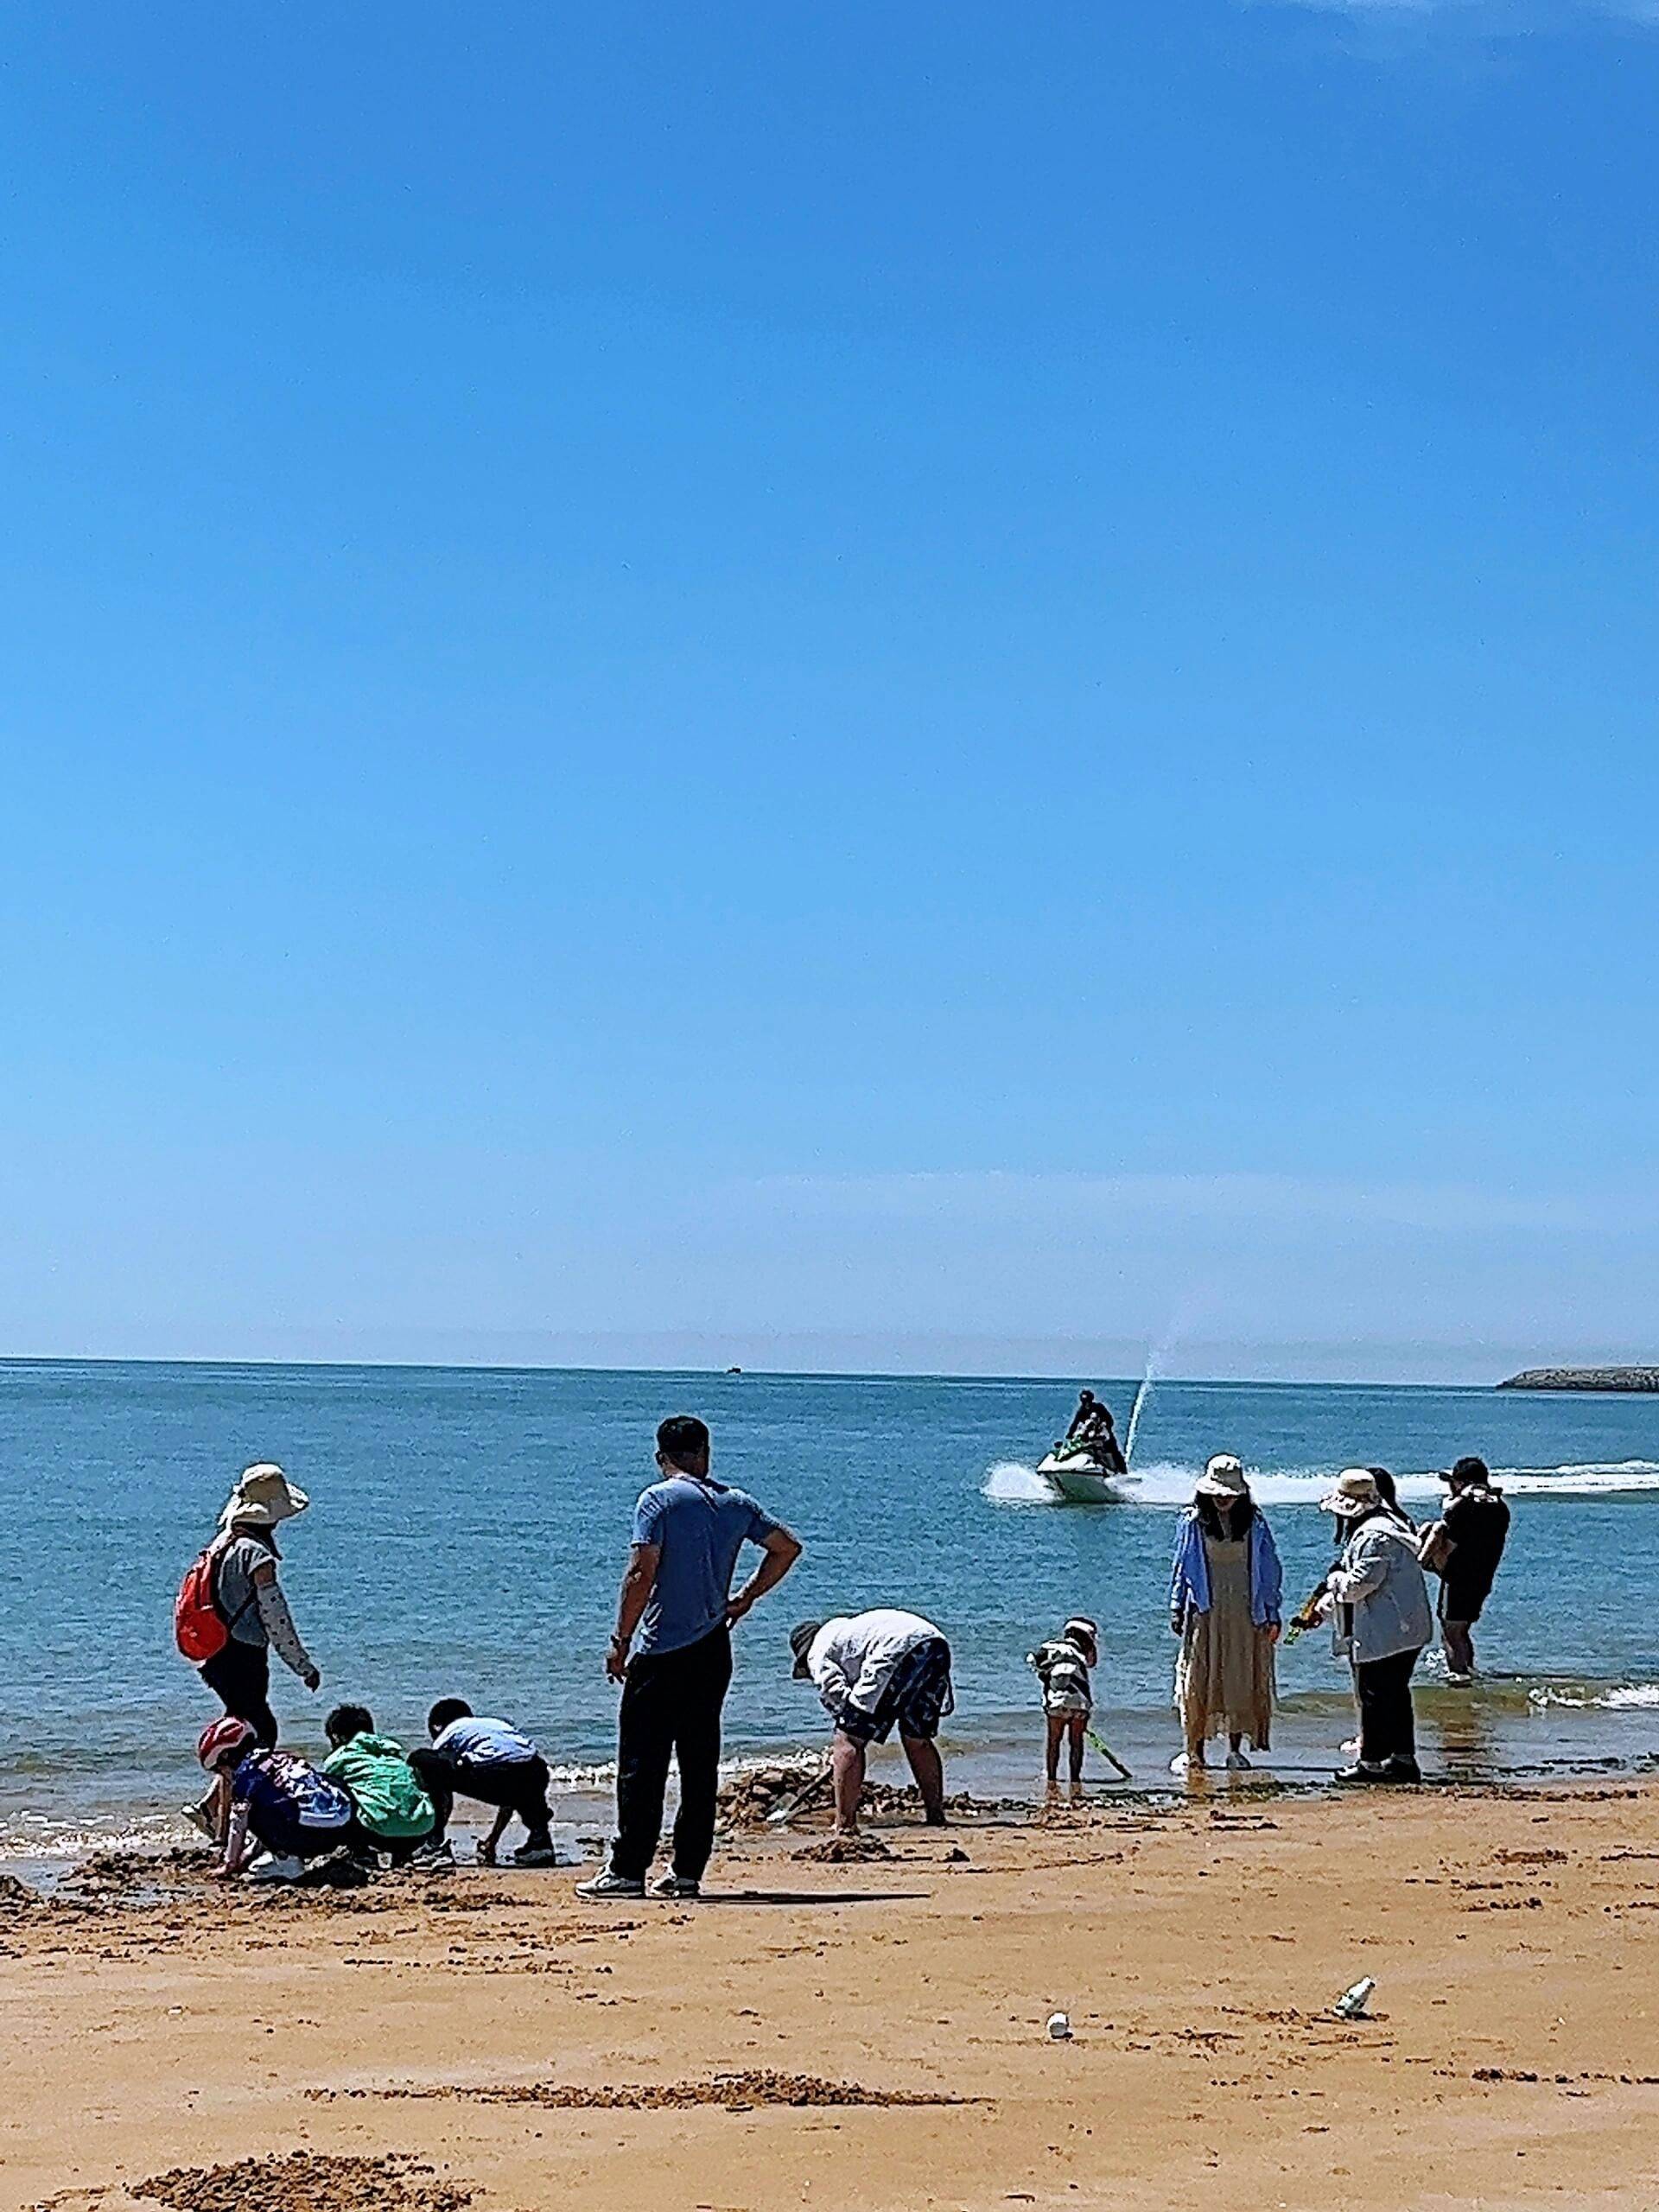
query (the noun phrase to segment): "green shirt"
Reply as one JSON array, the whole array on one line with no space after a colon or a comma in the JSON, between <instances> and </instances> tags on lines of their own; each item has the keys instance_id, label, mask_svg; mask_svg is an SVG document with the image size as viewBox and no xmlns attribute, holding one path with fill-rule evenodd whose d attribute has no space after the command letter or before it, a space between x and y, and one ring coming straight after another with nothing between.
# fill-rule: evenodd
<instances>
[{"instance_id":1,"label":"green shirt","mask_svg":"<svg viewBox=\"0 0 1659 2212\"><path fill-rule=\"evenodd\" d=\"M387 1841L411 1840L429 1834L435 1825L435 1809L405 1758L401 1745L390 1737L365 1733L335 1750L323 1764L322 1773L343 1784L355 1802L360 1824L370 1835Z\"/></svg>"}]
</instances>

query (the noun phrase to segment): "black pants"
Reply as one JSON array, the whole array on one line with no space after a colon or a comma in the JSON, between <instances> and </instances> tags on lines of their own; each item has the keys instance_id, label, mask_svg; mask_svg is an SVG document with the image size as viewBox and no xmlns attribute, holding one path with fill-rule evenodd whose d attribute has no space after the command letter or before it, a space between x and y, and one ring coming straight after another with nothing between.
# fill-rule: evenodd
<instances>
[{"instance_id":1,"label":"black pants","mask_svg":"<svg viewBox=\"0 0 1659 2212\"><path fill-rule=\"evenodd\" d=\"M278 1727L269 1701L270 1649L242 1643L232 1637L220 1651L205 1662L199 1671L205 1685L219 1697L227 1714L247 1721L253 1728L259 1748L271 1748L277 1743Z\"/></svg>"},{"instance_id":2,"label":"black pants","mask_svg":"<svg viewBox=\"0 0 1659 2212\"><path fill-rule=\"evenodd\" d=\"M1354 1669L1360 1729L1360 1762L1370 1766L1392 1759L1415 1760L1414 1720L1410 1688L1411 1676L1421 1652L1412 1650L1379 1660L1356 1663Z\"/></svg>"},{"instance_id":3,"label":"black pants","mask_svg":"<svg viewBox=\"0 0 1659 2212\"><path fill-rule=\"evenodd\" d=\"M677 1762L681 1798L673 1835L673 1871L687 1879L700 1880L711 1854L715 1819L722 1709L733 1671L730 1631L723 1625L695 1644L662 1654L642 1655L631 1662L621 1700L618 1765L618 1831L609 1862L613 1872L629 1879L643 1879L654 1857L661 1833L670 1758Z\"/></svg>"},{"instance_id":4,"label":"black pants","mask_svg":"<svg viewBox=\"0 0 1659 2212\"><path fill-rule=\"evenodd\" d=\"M526 1827L530 1844L545 1847L550 1840L550 1775L544 1758L480 1767L450 1758L429 1747L421 1746L409 1752L408 1762L434 1805L436 1819L433 1832L421 1841L436 1843L444 1838L458 1794L516 1814Z\"/></svg>"}]
</instances>

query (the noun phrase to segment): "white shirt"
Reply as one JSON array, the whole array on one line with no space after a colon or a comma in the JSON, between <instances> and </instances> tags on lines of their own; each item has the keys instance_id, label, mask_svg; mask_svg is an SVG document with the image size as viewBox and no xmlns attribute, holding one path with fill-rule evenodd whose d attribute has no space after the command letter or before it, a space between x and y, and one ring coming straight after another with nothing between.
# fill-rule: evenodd
<instances>
[{"instance_id":1,"label":"white shirt","mask_svg":"<svg viewBox=\"0 0 1659 2212\"><path fill-rule=\"evenodd\" d=\"M938 1638L942 1631L924 1618L899 1609L878 1608L851 1617L839 1617L826 1623L808 1649L807 1668L827 1710L835 1716L850 1701L864 1713L874 1713L891 1677L905 1656L919 1644Z\"/></svg>"}]
</instances>

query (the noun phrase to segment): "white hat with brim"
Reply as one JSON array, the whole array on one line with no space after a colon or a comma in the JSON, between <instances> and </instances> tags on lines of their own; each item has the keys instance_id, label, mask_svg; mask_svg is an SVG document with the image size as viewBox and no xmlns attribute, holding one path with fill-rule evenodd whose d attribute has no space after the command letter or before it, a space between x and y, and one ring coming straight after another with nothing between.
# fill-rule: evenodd
<instances>
[{"instance_id":1,"label":"white hat with brim","mask_svg":"<svg viewBox=\"0 0 1659 2212\"><path fill-rule=\"evenodd\" d=\"M221 1529L238 1524L271 1528L305 1511L309 1504L308 1496L290 1482L280 1466L273 1463L257 1463L246 1468L239 1478L220 1516Z\"/></svg>"},{"instance_id":2,"label":"white hat with brim","mask_svg":"<svg viewBox=\"0 0 1659 2212\"><path fill-rule=\"evenodd\" d=\"M1319 1502L1319 1510L1341 1517L1357 1517L1382 1503L1374 1477L1364 1468L1350 1468L1340 1474L1332 1488Z\"/></svg>"},{"instance_id":3,"label":"white hat with brim","mask_svg":"<svg viewBox=\"0 0 1659 2212\"><path fill-rule=\"evenodd\" d=\"M1249 1486L1243 1464L1235 1454L1217 1454L1210 1459L1195 1488L1198 1494L1223 1500L1235 1500L1248 1495Z\"/></svg>"}]
</instances>

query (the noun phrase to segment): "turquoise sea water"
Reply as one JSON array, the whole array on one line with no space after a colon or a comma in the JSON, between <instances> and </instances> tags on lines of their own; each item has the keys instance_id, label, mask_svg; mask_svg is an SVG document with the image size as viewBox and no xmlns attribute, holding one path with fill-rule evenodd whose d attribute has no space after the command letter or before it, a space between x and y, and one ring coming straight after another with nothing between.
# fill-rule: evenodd
<instances>
[{"instance_id":1,"label":"turquoise sea water","mask_svg":"<svg viewBox=\"0 0 1659 2212\"><path fill-rule=\"evenodd\" d=\"M215 1707L172 1648L170 1609L180 1572L210 1533L235 1471L252 1459L276 1458L313 1497L313 1510L283 1532L285 1587L326 1682L317 1699L275 1667L276 1708L294 1741L315 1745L329 1702L362 1697L385 1727L413 1737L431 1698L451 1690L518 1719L591 1795L612 1752L615 1695L600 1672L635 1493L652 1475L652 1430L666 1411L701 1411L715 1430L717 1473L754 1490L808 1544L801 1568L743 1627L728 1737L734 1755L818 1742L817 1709L788 1673L785 1630L799 1617L897 1601L930 1613L954 1643L959 1704L950 1738L958 1777L1022 1791L1031 1786L1039 1731L1023 1652L1077 1609L1102 1623L1098 1725L1149 1780L1174 1751L1165 1594L1174 1514L1210 1452L1236 1450L1253 1470L1297 1596L1323 1571L1331 1529L1313 1503L1329 1473L1354 1460L1393 1465L1425 1518L1439 1487L1421 1471L1473 1449L1503 1471L1516 1525L1480 1640L1488 1680L1472 1694L1427 1682L1421 1705L1430 1767L1531 1767L1605 1755L1637 1763L1659 1748L1659 1400L1431 1389L1159 1382L1144 1408L1135 1460L1143 1478L1135 1503L1097 1510L1044 1503L1030 1469L1069 1415L1075 1394L1054 1382L22 1362L0 1364L0 1847L34 1853L160 1824L194 1783L193 1735ZM1348 1722L1344 1680L1322 1636L1283 1654L1277 1770L1326 1771ZM1103 1382L1125 1427L1133 1382Z\"/></svg>"}]
</instances>

